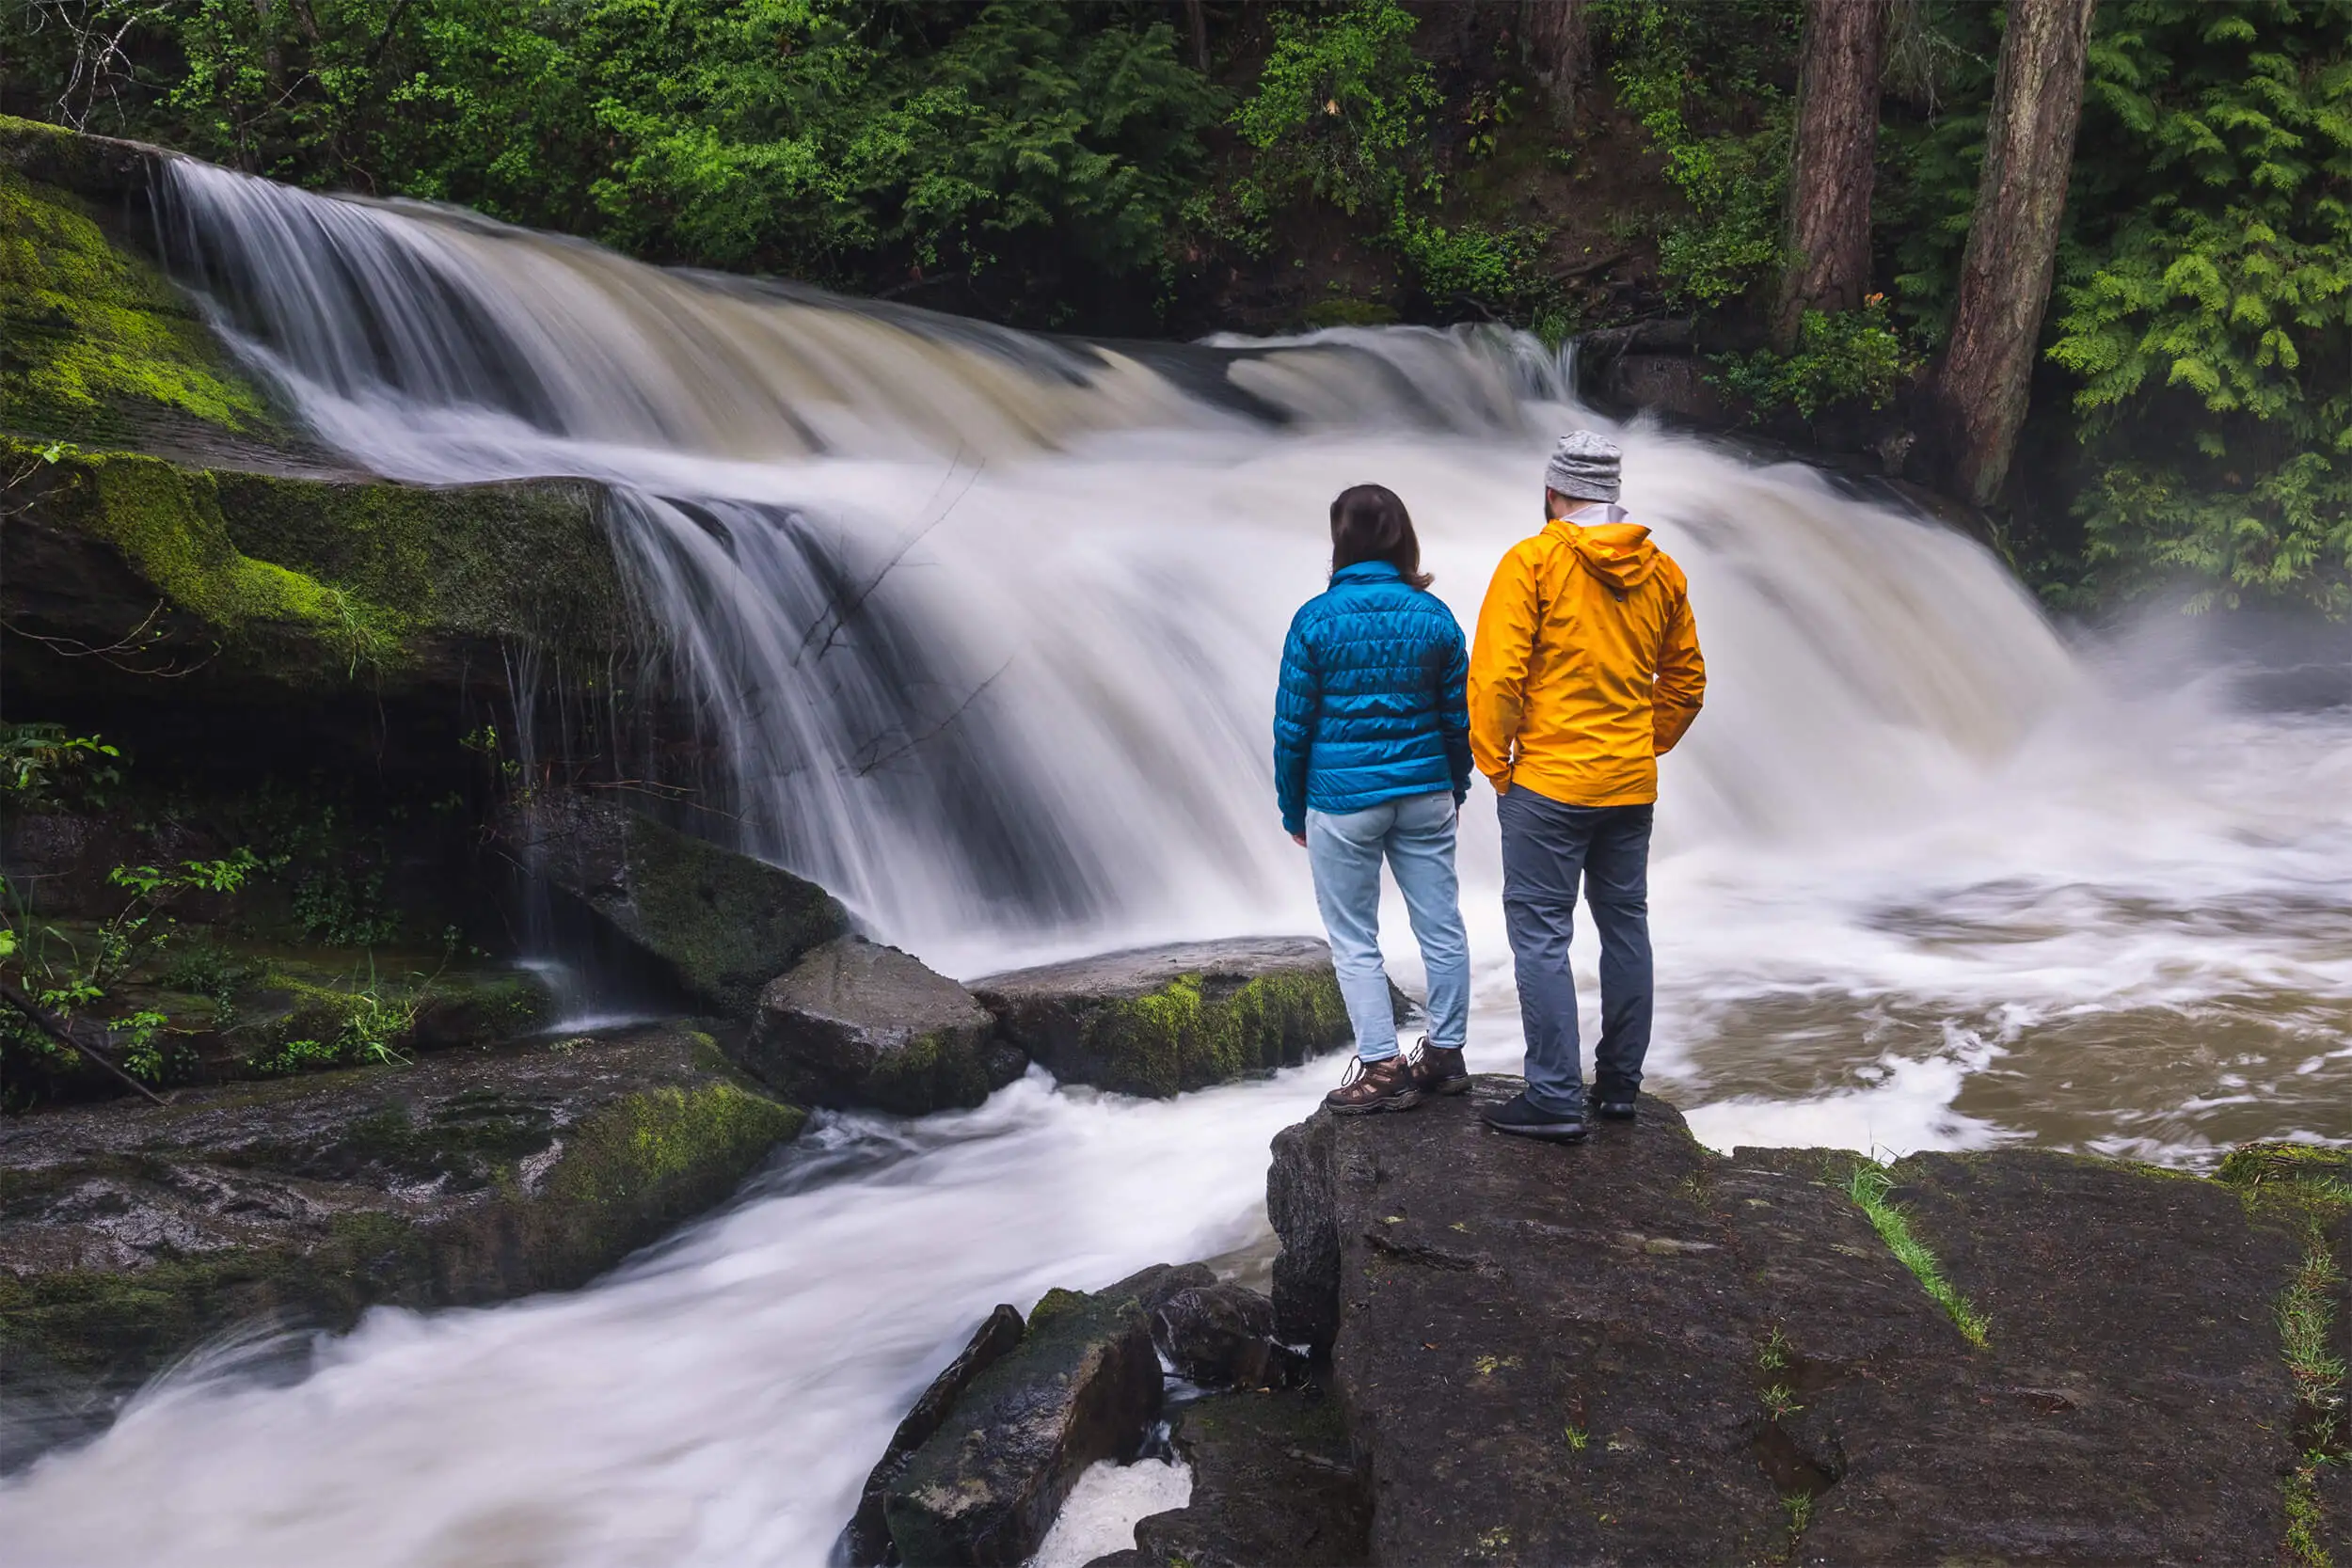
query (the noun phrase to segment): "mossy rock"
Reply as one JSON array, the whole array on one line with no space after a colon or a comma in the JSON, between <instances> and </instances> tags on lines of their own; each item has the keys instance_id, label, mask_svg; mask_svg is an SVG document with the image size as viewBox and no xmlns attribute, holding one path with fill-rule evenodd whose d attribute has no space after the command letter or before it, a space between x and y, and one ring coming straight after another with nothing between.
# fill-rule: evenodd
<instances>
[{"instance_id":1,"label":"mossy rock","mask_svg":"<svg viewBox=\"0 0 2352 1568\"><path fill-rule=\"evenodd\" d=\"M900 1561L916 1564L1023 1562L1033 1555L1079 1475L1098 1460L1132 1461L1161 1407L1162 1378L1143 1312L1134 1299L1055 1290L1031 1311L1023 1338L970 1381L931 1436L917 1448L885 1493L882 1513Z\"/></svg>"},{"instance_id":2,"label":"mossy rock","mask_svg":"<svg viewBox=\"0 0 2352 1568\"><path fill-rule=\"evenodd\" d=\"M901 951L850 935L821 945L765 988L741 1060L753 1074L797 1102L868 1106L907 1116L977 1105L1023 1071L1026 1061L1018 1051L994 1038L994 1021L969 992Z\"/></svg>"},{"instance_id":3,"label":"mossy rock","mask_svg":"<svg viewBox=\"0 0 2352 1568\"><path fill-rule=\"evenodd\" d=\"M377 1302L433 1308L575 1287L724 1197L803 1123L804 1113L757 1093L723 1064L706 1035L660 1026L587 1043L429 1057L413 1067L358 1069L269 1084L184 1092L167 1107L116 1103L0 1120L0 1401L21 1395L103 1409L93 1388L117 1398L207 1338L253 1320L279 1319L341 1330Z\"/></svg>"},{"instance_id":4,"label":"mossy rock","mask_svg":"<svg viewBox=\"0 0 2352 1568\"><path fill-rule=\"evenodd\" d=\"M510 811L500 832L521 863L599 918L609 930L656 961L683 993L718 1015L747 1019L755 1014L763 988L817 948L849 933L848 912L825 890L785 870L673 830L608 800L577 794L543 793Z\"/></svg>"},{"instance_id":5,"label":"mossy rock","mask_svg":"<svg viewBox=\"0 0 2352 1568\"><path fill-rule=\"evenodd\" d=\"M1351 1027L1325 943L1306 939L1247 939L1138 950L1009 974L974 982L972 990L996 1017L1002 1035L1061 1079L1157 1099L1299 1063L1351 1042Z\"/></svg>"},{"instance_id":6,"label":"mossy rock","mask_svg":"<svg viewBox=\"0 0 2352 1568\"><path fill-rule=\"evenodd\" d=\"M44 448L0 436L0 462L18 477L6 609L15 629L118 650L118 666L203 670L210 684L242 677L300 691L460 685L502 666L501 650L519 643L601 663L636 639L602 515L602 490L580 481L547 481L443 487L197 468L141 453Z\"/></svg>"},{"instance_id":7,"label":"mossy rock","mask_svg":"<svg viewBox=\"0 0 2352 1568\"><path fill-rule=\"evenodd\" d=\"M184 296L148 260L113 243L95 210L77 197L0 163L0 431L94 444L120 444L207 428L219 436L264 440L280 433L265 401Z\"/></svg>"}]
</instances>

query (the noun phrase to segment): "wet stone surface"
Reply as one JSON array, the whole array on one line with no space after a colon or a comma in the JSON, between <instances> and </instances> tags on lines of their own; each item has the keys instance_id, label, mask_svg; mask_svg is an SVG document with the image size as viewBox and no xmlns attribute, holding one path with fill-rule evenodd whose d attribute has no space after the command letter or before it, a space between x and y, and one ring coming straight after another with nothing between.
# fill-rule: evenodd
<instances>
[{"instance_id":1,"label":"wet stone surface","mask_svg":"<svg viewBox=\"0 0 2352 1568\"><path fill-rule=\"evenodd\" d=\"M2286 1535L2283 1492L2298 1404L2282 1359L2276 1307L2303 1249L2268 1212L2218 1182L2120 1163L2025 1151L1909 1159L1892 1168L1892 1197L1958 1291L1990 1321L1986 1345L1972 1344L1843 1189L1855 1157L1813 1149L1707 1153L1664 1103L1645 1099L1642 1119L1564 1148L1500 1136L1475 1119L1517 1083L1486 1077L1469 1097L1387 1117L1312 1118L1277 1137L1268 1208L1286 1247L1275 1272L1281 1337L1329 1347L1329 1377L1368 1490L1370 1561L1556 1563L2229 1563L2274 1560ZM2343 1534L2341 1484L2323 1472L2327 1529Z\"/></svg>"},{"instance_id":2,"label":"wet stone surface","mask_svg":"<svg viewBox=\"0 0 2352 1568\"><path fill-rule=\"evenodd\" d=\"M575 1286L722 1199L803 1122L803 1113L748 1086L707 1037L680 1025L652 1025L575 1042L436 1053L415 1063L180 1092L168 1105L102 1104L0 1119L0 1401L12 1414L0 1444L3 1465L100 1418L142 1380L214 1334L258 1323L346 1328L368 1305L454 1306Z\"/></svg>"}]
</instances>

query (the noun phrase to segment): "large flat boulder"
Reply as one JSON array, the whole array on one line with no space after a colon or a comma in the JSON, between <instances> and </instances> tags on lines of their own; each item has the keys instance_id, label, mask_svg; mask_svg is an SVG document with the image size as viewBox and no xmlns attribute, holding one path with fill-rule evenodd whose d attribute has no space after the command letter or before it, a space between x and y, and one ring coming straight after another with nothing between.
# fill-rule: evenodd
<instances>
[{"instance_id":1,"label":"large flat boulder","mask_svg":"<svg viewBox=\"0 0 2352 1568\"><path fill-rule=\"evenodd\" d=\"M745 1068L797 1103L869 1106L906 1115L976 1106L1024 1070L1026 1060L1018 1050L995 1038L994 1019L969 992L902 951L850 934L817 947L762 990L755 1026L741 1051Z\"/></svg>"},{"instance_id":2,"label":"large flat boulder","mask_svg":"<svg viewBox=\"0 0 2352 1568\"><path fill-rule=\"evenodd\" d=\"M1160 1098L1298 1063L1350 1043L1353 1037L1326 943L1307 938L1262 938L1145 948L1010 973L973 982L971 990L996 1017L1004 1036L1066 1083L1088 1084L1128 1094Z\"/></svg>"},{"instance_id":3,"label":"large flat boulder","mask_svg":"<svg viewBox=\"0 0 2352 1568\"><path fill-rule=\"evenodd\" d=\"M888 1531L901 1560L916 1568L937 1565L1018 1565L1034 1554L1081 1472L1100 1460L1130 1461L1136 1455L1160 1405L1163 1381L1143 1310L1134 1295L1050 1291L1031 1312L1023 1340L970 1382L936 1432L913 1455L888 1491L883 1507Z\"/></svg>"},{"instance_id":4,"label":"large flat boulder","mask_svg":"<svg viewBox=\"0 0 2352 1568\"><path fill-rule=\"evenodd\" d=\"M2286 1477L2313 1421L2286 1364L2278 1309L2317 1233L2302 1210L2175 1171L2029 1150L1918 1157L1865 1176L1886 1186L1878 1221L1855 1201L1855 1156L1820 1150L1740 1151L1728 1160L1698 1148L1670 1107L1645 1098L1638 1125L1601 1124L1581 1146L1554 1146L1497 1135L1476 1120L1477 1106L1516 1090L1517 1081L1481 1077L1471 1096L1382 1118L1314 1117L1277 1137L1268 1208L1285 1246L1275 1275L1280 1337L1321 1343L1368 1483L1371 1560L1656 1563L1775 1560L1831 1565L2017 1561L2212 1563L2270 1560L2287 1540Z\"/></svg>"},{"instance_id":5,"label":"large flat boulder","mask_svg":"<svg viewBox=\"0 0 2352 1568\"><path fill-rule=\"evenodd\" d=\"M365 1068L269 1083L181 1091L168 1106L122 1101L0 1118L0 1402L29 1423L0 1435L19 1456L104 1418L128 1391L208 1338L250 1321L288 1321L341 1330L377 1302L433 1308L575 1287L723 1198L803 1123L803 1114L748 1086L704 1035L659 1025L597 1039L421 1057L414 1066Z\"/></svg>"},{"instance_id":6,"label":"large flat boulder","mask_svg":"<svg viewBox=\"0 0 2352 1568\"><path fill-rule=\"evenodd\" d=\"M543 792L506 815L501 835L530 873L592 913L609 930L655 962L683 993L718 1015L739 1019L754 1017L764 987L816 948L849 934L848 913L825 890L783 869L675 831L609 800L573 792Z\"/></svg>"}]
</instances>

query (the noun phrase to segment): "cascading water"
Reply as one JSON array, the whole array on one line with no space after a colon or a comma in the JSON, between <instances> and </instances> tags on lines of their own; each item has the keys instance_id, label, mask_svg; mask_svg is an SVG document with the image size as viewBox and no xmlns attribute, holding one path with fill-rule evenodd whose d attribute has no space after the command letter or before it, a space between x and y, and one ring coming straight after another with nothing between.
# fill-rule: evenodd
<instances>
[{"instance_id":1,"label":"cascading water","mask_svg":"<svg viewBox=\"0 0 2352 1568\"><path fill-rule=\"evenodd\" d=\"M1177 348L1065 343L776 286L673 273L437 209L318 198L184 162L172 166L167 248L224 326L330 447L386 475L428 482L570 473L613 485L615 543L723 740L746 845L834 887L876 930L955 974L1149 938L1315 929L1302 860L1273 823L1266 752L1274 657L1291 610L1320 584L1328 497L1376 478L1412 506L1440 593L1467 619L1500 552L1532 526L1547 439L1575 421L1562 365L1525 338L1396 329ZM1639 425L1626 429L1628 501L1688 569L1713 683L1698 727L1666 766L1653 895L1662 992L1657 1073L1709 1140L1964 1147L2018 1135L2186 1161L2247 1135L2352 1135L2352 752L2340 721L2234 713L2211 686L2131 696L2068 649L1986 550L1824 483ZM1056 1090L1037 1075L963 1117L823 1119L739 1205L579 1295L431 1318L378 1312L289 1389L189 1373L149 1391L103 1439L0 1488L0 1537L24 1563L755 1564L818 1561L903 1402L989 1304L1253 1243L1265 1141L1325 1086L1312 1069L1152 1105ZM1508 1070L1518 1043L1500 927L1491 800L1477 794L1466 825L1464 883L1478 966L1472 1057Z\"/></svg>"}]
</instances>

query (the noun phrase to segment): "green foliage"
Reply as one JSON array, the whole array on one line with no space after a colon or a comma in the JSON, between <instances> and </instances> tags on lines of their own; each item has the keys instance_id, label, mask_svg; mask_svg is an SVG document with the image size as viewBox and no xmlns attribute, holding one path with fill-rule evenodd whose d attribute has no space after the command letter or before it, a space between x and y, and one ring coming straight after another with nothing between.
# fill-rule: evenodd
<instances>
[{"instance_id":1,"label":"green foliage","mask_svg":"<svg viewBox=\"0 0 2352 1568\"><path fill-rule=\"evenodd\" d=\"M122 127L278 179L459 202L513 221L581 233L645 257L896 291L956 282L999 313L1052 324L1104 278L1150 306L1182 256L1183 210L1205 182L1207 133L1226 112L1220 90L1184 62L1173 26L1143 8L1018 0L968 8L825 0L329 0L257 7L248 0L162 0L135 22L131 45L147 76L146 109Z\"/></svg>"},{"instance_id":2,"label":"green foliage","mask_svg":"<svg viewBox=\"0 0 2352 1568\"><path fill-rule=\"evenodd\" d=\"M121 770L110 764L120 756L119 749L96 736L72 735L63 724L47 722L0 723L0 789L9 797L10 809L20 812L77 800L103 805L103 792L120 784Z\"/></svg>"},{"instance_id":3,"label":"green foliage","mask_svg":"<svg viewBox=\"0 0 2352 1568\"><path fill-rule=\"evenodd\" d=\"M1906 343L1892 323L1885 296L1873 294L1859 310L1840 312L1807 311L1804 315L1798 350L1785 356L1769 349L1720 357L1716 382L1749 400L1757 418L1783 409L1792 409L1809 421L1825 406L1866 402L1872 409L1883 408L1924 362Z\"/></svg>"},{"instance_id":4,"label":"green foliage","mask_svg":"<svg viewBox=\"0 0 2352 1568\"><path fill-rule=\"evenodd\" d=\"M1426 116L1440 101L1428 67L1414 55L1409 43L1417 24L1394 0L1354 0L1345 9L1321 15L1274 13L1275 44L1253 95L1233 113L1232 123L1257 153L1253 178L1277 198L1302 189L1349 214L1394 205L1410 193L1427 188L1433 176L1426 156Z\"/></svg>"},{"instance_id":5,"label":"green foliage","mask_svg":"<svg viewBox=\"0 0 2352 1568\"><path fill-rule=\"evenodd\" d=\"M2088 199L2064 255L2051 357L2079 379L2074 401L2096 475L2077 501L2093 560L2128 592L2185 577L2197 586L2191 608L2259 598L2300 597L2340 615L2352 607L2352 3L2259 3L2217 8L2185 0L2132 0L2105 8L2090 60L2084 141Z\"/></svg>"},{"instance_id":6,"label":"green foliage","mask_svg":"<svg viewBox=\"0 0 2352 1568\"><path fill-rule=\"evenodd\" d=\"M1524 322L1534 320L1556 304L1559 290L1545 267L1543 250L1549 231L1532 224L1498 230L1467 219L1450 228L1419 214L1400 209L1391 223L1388 237L1422 293L1445 316L1468 311L1492 319Z\"/></svg>"},{"instance_id":7,"label":"green foliage","mask_svg":"<svg viewBox=\"0 0 2352 1568\"><path fill-rule=\"evenodd\" d=\"M1596 35L1615 56L1609 71L1621 106L1638 119L1666 161L1666 178L1688 202L1688 215L1665 222L1658 235L1661 278L1678 301L1719 308L1780 270L1783 215L1794 100L1770 74L1792 56L1800 8L1787 0L1727 0L1712 6L1689 6L1670 0L1597 0L1592 10Z\"/></svg>"}]
</instances>

